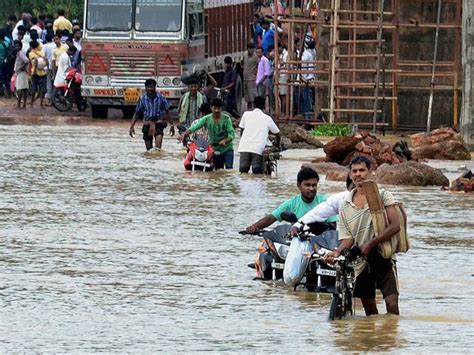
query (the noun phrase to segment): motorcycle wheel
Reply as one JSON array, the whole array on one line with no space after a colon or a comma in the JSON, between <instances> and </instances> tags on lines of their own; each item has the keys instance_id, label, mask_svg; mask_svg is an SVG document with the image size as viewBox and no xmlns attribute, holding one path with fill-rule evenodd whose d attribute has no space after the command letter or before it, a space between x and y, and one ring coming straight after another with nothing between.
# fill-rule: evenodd
<instances>
[{"instance_id":1,"label":"motorcycle wheel","mask_svg":"<svg viewBox=\"0 0 474 355\"><path fill-rule=\"evenodd\" d=\"M345 297L344 311L344 315L347 315L348 313L351 315L353 315L353 311L352 294L348 291L347 290Z\"/></svg>"},{"instance_id":2,"label":"motorcycle wheel","mask_svg":"<svg viewBox=\"0 0 474 355\"><path fill-rule=\"evenodd\" d=\"M333 294L329 312L329 320L333 320L337 318L340 319L342 318L342 301L341 297L337 294Z\"/></svg>"},{"instance_id":3,"label":"motorcycle wheel","mask_svg":"<svg viewBox=\"0 0 474 355\"><path fill-rule=\"evenodd\" d=\"M314 271L312 272L307 271L306 278L306 282L305 286L308 291L312 292L316 290L317 286L317 282L318 278Z\"/></svg>"},{"instance_id":4,"label":"motorcycle wheel","mask_svg":"<svg viewBox=\"0 0 474 355\"><path fill-rule=\"evenodd\" d=\"M52 102L53 106L59 111L61 112L65 112L71 110L73 103L71 92L70 93L69 91L67 96L64 95L65 91L61 88L57 89L56 88L53 95Z\"/></svg>"},{"instance_id":5,"label":"motorcycle wheel","mask_svg":"<svg viewBox=\"0 0 474 355\"><path fill-rule=\"evenodd\" d=\"M276 177L277 175L277 168L276 161L275 163L271 163L271 171L270 176L272 177Z\"/></svg>"}]
</instances>

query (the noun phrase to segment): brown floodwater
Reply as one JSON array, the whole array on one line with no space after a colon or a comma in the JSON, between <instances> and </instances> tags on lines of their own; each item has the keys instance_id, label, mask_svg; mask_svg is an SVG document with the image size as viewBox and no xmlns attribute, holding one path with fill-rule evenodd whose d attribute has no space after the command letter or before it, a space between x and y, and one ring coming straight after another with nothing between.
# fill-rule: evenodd
<instances>
[{"instance_id":1,"label":"brown floodwater","mask_svg":"<svg viewBox=\"0 0 474 355\"><path fill-rule=\"evenodd\" d=\"M424 353L471 352L474 344L474 271L473 264L474 196L441 192L435 187L389 187L406 204L413 250L399 257L398 266L400 282L400 317L382 315L364 318L359 301L356 316L332 323L327 320L330 297L299 290L295 292L276 283L253 281L254 272L245 266L255 258L258 238L238 235L238 231L270 211L282 201L296 193L295 176L302 161L316 155L316 151L287 151L279 164L279 175L273 179L239 175L235 170L192 174L184 172L182 164L183 155L174 139L165 139L163 152L146 156L142 140L127 137L127 127L99 126L33 126L9 125L0 127L0 352L36 351L41 352L190 352L198 351L269 352L355 352L378 351ZM443 169L450 180L460 174L458 168L468 162L430 162ZM325 194L344 189L342 182L327 182L323 178L318 189ZM383 302L379 297L379 309L384 311Z\"/></svg>"}]
</instances>

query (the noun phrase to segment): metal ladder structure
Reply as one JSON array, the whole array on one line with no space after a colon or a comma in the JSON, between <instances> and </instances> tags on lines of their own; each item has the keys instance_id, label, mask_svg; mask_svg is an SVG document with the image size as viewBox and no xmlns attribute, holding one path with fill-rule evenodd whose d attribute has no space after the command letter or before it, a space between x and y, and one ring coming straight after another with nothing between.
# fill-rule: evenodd
<instances>
[{"instance_id":1,"label":"metal ladder structure","mask_svg":"<svg viewBox=\"0 0 474 355\"><path fill-rule=\"evenodd\" d=\"M295 17L293 13L292 0L289 0L289 12L285 18L278 21L289 24L289 35L288 42L289 60L284 64L279 63L279 59L275 57L275 74L276 92L278 88L278 79L281 74L293 75L294 79L303 73L316 73L317 79L308 84L297 80L288 81L288 87L311 85L315 90L315 94L318 89L328 89L327 99L328 105L318 103L321 112L328 113L330 123L350 121L354 124L359 124L354 115L370 117L372 113L372 124L374 131L378 125L386 125L378 119L382 111L379 107L380 100L397 100L392 96L380 96L380 85L385 79L381 72L383 59L394 55L383 53L383 28L393 28L393 25L384 23L384 16L392 16L391 12L384 12L384 0L379 0L379 6L377 10L358 10L357 5L357 0L350 0L351 8L341 8L341 0L331 0L330 8L320 9L320 16L316 18L308 16L304 17ZM292 45L295 29L299 29L299 33L305 33L309 26L318 26L321 31L329 30L328 59L314 61L315 70L302 69L302 63L299 58L295 58L295 49ZM375 45L374 54L358 53L358 47L362 45ZM361 16L377 17L377 22L362 22L357 19ZM283 116L293 119L293 111L280 113L277 106L277 117ZM292 107L296 96L291 93L287 99L287 107ZM305 9L308 3L303 1L301 8ZM369 119L365 119L363 125L371 124ZM314 110L313 119L318 115L318 110ZM393 70L383 70L383 74ZM389 83L384 85L391 87Z\"/></svg>"},{"instance_id":2,"label":"metal ladder structure","mask_svg":"<svg viewBox=\"0 0 474 355\"><path fill-rule=\"evenodd\" d=\"M383 126L387 124L378 120L382 113L379 103L388 100L397 100L394 96L380 96L380 86L383 80L384 86L383 95L386 87L391 88L392 83L385 83L385 73L394 71L390 69L385 69L385 60L394 56L390 53L385 53L383 34L384 29L391 29L395 27L390 23L384 23L384 17L393 16L391 12L384 10L385 0L378 0L378 9L366 10L358 9L357 0L350 1L351 9L340 9L340 0L332 0L331 12L331 70L329 92L329 107L321 110L329 112L329 121L333 123L341 120L355 124L371 125L375 133L377 126ZM362 46L372 46L375 45L375 53L366 50L361 53L358 49ZM359 18L377 17L377 21L364 21ZM372 122L368 120L372 115ZM382 64L384 64L384 69L382 72ZM359 117L365 118L360 121Z\"/></svg>"},{"instance_id":3,"label":"metal ladder structure","mask_svg":"<svg viewBox=\"0 0 474 355\"><path fill-rule=\"evenodd\" d=\"M349 123L374 129L388 127L395 129L418 129L427 126L425 111L429 110L423 99L431 93L434 115L432 120L435 125L450 124L457 127L459 112L461 53L461 0L288 0L288 7L284 16L274 15L274 22L280 22L288 38L283 41L288 45L289 59L283 64L275 55L275 99L278 100L279 77L286 74L291 78L287 83L286 112L280 112L278 104L274 115L278 121L290 121L312 125L319 124L322 120L334 123ZM317 60L305 63L305 67L296 53L295 34L303 38L307 29L316 27L318 32L317 45ZM296 110L298 95L296 88L310 86L314 91L315 110L310 115L300 116ZM432 34L435 39L435 30L440 32L440 53L437 58L431 55L432 48L426 46ZM317 79L306 82L297 79L303 73L314 73ZM319 14L315 17L308 9L313 4L318 4ZM416 36L420 36L420 46L410 47L409 41L416 41ZM451 123L444 113L448 111L452 116ZM417 114L412 116L411 112L416 106ZM274 0L274 8L278 7L278 0ZM441 10L441 19L435 15ZM448 42L453 49L446 50ZM307 66L315 65L311 70Z\"/></svg>"}]
</instances>

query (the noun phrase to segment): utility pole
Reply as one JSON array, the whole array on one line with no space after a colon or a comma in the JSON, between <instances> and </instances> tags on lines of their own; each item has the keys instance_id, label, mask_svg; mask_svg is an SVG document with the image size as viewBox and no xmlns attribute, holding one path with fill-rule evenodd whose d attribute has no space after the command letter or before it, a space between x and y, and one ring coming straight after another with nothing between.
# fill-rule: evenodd
<instances>
[{"instance_id":1,"label":"utility pole","mask_svg":"<svg viewBox=\"0 0 474 355\"><path fill-rule=\"evenodd\" d=\"M473 152L474 148L474 92L473 88L474 78L474 3L470 0L463 0L462 13L462 59L463 81L462 99L461 120L461 132L466 143Z\"/></svg>"}]
</instances>

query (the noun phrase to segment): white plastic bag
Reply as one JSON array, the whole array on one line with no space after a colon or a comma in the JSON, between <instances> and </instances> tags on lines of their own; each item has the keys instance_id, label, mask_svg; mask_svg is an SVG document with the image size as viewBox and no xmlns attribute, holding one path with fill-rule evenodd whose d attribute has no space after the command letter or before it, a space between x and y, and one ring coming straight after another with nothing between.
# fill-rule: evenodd
<instances>
[{"instance_id":1,"label":"white plastic bag","mask_svg":"<svg viewBox=\"0 0 474 355\"><path fill-rule=\"evenodd\" d=\"M312 251L312 247L309 240L303 241L296 237L292 239L287 257L286 257L284 269L283 273L284 283L292 287L296 286L300 282L304 275L309 263L310 257Z\"/></svg>"}]
</instances>

